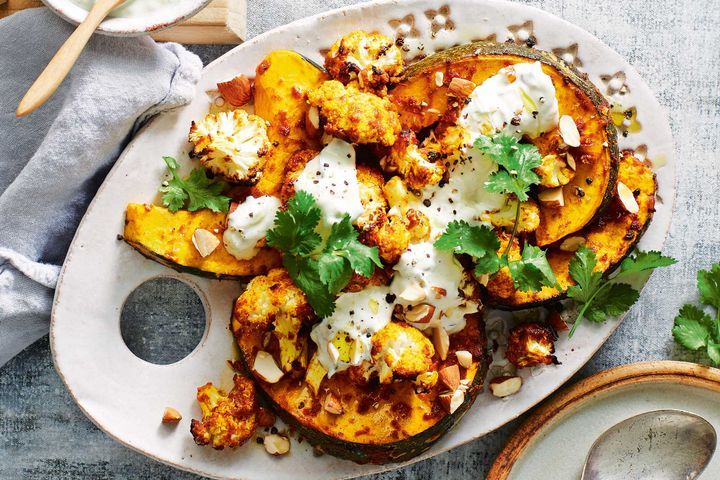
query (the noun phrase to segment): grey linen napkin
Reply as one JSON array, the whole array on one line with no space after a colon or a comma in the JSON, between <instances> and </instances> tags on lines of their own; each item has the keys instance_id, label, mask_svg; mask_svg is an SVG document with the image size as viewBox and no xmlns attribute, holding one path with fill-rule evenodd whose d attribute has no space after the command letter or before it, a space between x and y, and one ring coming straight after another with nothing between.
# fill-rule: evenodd
<instances>
[{"instance_id":1,"label":"grey linen napkin","mask_svg":"<svg viewBox=\"0 0 720 480\"><path fill-rule=\"evenodd\" d=\"M0 366L47 332L53 292L60 268L79 221L106 174L135 131L152 115L185 104L191 99L202 68L201 59L176 44L156 44L150 37L118 38L97 35L93 37L70 74L52 98L36 112L23 119L16 119L13 112L23 94L74 28L44 8L22 11L0 21Z\"/></svg>"}]
</instances>

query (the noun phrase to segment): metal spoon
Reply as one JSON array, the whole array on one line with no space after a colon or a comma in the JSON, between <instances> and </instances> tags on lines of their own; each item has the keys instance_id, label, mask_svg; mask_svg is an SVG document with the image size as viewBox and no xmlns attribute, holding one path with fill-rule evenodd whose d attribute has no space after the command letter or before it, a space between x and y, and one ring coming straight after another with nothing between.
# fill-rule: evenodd
<instances>
[{"instance_id":1,"label":"metal spoon","mask_svg":"<svg viewBox=\"0 0 720 480\"><path fill-rule=\"evenodd\" d=\"M709 462L715 450L717 439L716 431L710 423L698 415L678 410L658 410L641 414L627 419L615 425L603 433L592 446L585 463L581 480L691 480L697 478Z\"/></svg>"}]
</instances>

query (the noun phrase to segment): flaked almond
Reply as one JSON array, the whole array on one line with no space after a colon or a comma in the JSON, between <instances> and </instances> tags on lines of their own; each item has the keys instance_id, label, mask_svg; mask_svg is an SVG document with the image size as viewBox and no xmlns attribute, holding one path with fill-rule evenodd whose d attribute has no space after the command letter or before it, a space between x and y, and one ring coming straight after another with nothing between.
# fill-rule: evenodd
<instances>
[{"instance_id":1,"label":"flaked almond","mask_svg":"<svg viewBox=\"0 0 720 480\"><path fill-rule=\"evenodd\" d=\"M458 77L454 77L451 81L448 87L449 94L459 98L466 98L470 96L476 86L472 81L466 80Z\"/></svg>"},{"instance_id":2,"label":"flaked almond","mask_svg":"<svg viewBox=\"0 0 720 480\"><path fill-rule=\"evenodd\" d=\"M204 258L208 256L217 248L221 241L211 232L205 229L199 228L194 231L192 238L192 242L199 254Z\"/></svg>"},{"instance_id":3,"label":"flaked almond","mask_svg":"<svg viewBox=\"0 0 720 480\"><path fill-rule=\"evenodd\" d=\"M439 396L440 398L441 404L446 411L451 414L455 412L464 402L464 391L457 389L456 391L444 393Z\"/></svg>"},{"instance_id":4,"label":"flaked almond","mask_svg":"<svg viewBox=\"0 0 720 480\"><path fill-rule=\"evenodd\" d=\"M459 365L466 369L471 367L473 360L472 354L466 350L456 351L456 355Z\"/></svg>"},{"instance_id":5,"label":"flaked almond","mask_svg":"<svg viewBox=\"0 0 720 480\"><path fill-rule=\"evenodd\" d=\"M437 71L434 75L434 81L436 86L438 87L442 87L444 82L444 73L441 71Z\"/></svg>"},{"instance_id":6,"label":"flaked almond","mask_svg":"<svg viewBox=\"0 0 720 480\"><path fill-rule=\"evenodd\" d=\"M342 414L344 410L340 401L333 393L328 393L325 397L323 401L323 407L325 411L334 415L338 415Z\"/></svg>"},{"instance_id":7,"label":"flaked almond","mask_svg":"<svg viewBox=\"0 0 720 480\"><path fill-rule=\"evenodd\" d=\"M446 296L447 294L447 290L441 287L433 286L432 285L431 289L434 293L436 299L440 299Z\"/></svg>"},{"instance_id":8,"label":"flaked almond","mask_svg":"<svg viewBox=\"0 0 720 480\"><path fill-rule=\"evenodd\" d=\"M179 411L174 408L170 407L165 407L162 419L162 423L167 424L177 424L183 418Z\"/></svg>"},{"instance_id":9,"label":"flaked almond","mask_svg":"<svg viewBox=\"0 0 720 480\"><path fill-rule=\"evenodd\" d=\"M500 376L492 379L489 384L490 390L494 396L501 398L517 393L520 389L522 385L522 378L517 376Z\"/></svg>"},{"instance_id":10,"label":"flaked almond","mask_svg":"<svg viewBox=\"0 0 720 480\"><path fill-rule=\"evenodd\" d=\"M340 353L336 346L331 342L329 342L328 345L328 352L332 362L336 364L338 362L340 355Z\"/></svg>"},{"instance_id":11,"label":"flaked almond","mask_svg":"<svg viewBox=\"0 0 720 480\"><path fill-rule=\"evenodd\" d=\"M447 357L449 349L449 337L447 333L443 327L439 326L433 329L433 345L441 360L445 360Z\"/></svg>"},{"instance_id":12,"label":"flaked almond","mask_svg":"<svg viewBox=\"0 0 720 480\"><path fill-rule=\"evenodd\" d=\"M558 249L568 252L574 252L578 250L580 246L584 245L586 243L586 239L584 237L576 236L566 238L560 245Z\"/></svg>"},{"instance_id":13,"label":"flaked almond","mask_svg":"<svg viewBox=\"0 0 720 480\"><path fill-rule=\"evenodd\" d=\"M256 414L256 421L258 426L263 428L267 428L272 427L275 423L276 419L276 415L270 410L266 408L262 407L258 407Z\"/></svg>"},{"instance_id":14,"label":"flaked almond","mask_svg":"<svg viewBox=\"0 0 720 480\"><path fill-rule=\"evenodd\" d=\"M576 163L574 157L568 151L565 155L567 164L574 172L576 169Z\"/></svg>"},{"instance_id":15,"label":"flaked almond","mask_svg":"<svg viewBox=\"0 0 720 480\"><path fill-rule=\"evenodd\" d=\"M436 308L432 305L426 304L420 304L405 312L405 318L407 322L424 324L429 323L433 316Z\"/></svg>"},{"instance_id":16,"label":"flaked almond","mask_svg":"<svg viewBox=\"0 0 720 480\"><path fill-rule=\"evenodd\" d=\"M556 187L558 188L547 189L542 191L538 194L538 198L544 205L552 208L564 206L564 196L562 187Z\"/></svg>"},{"instance_id":17,"label":"flaked almond","mask_svg":"<svg viewBox=\"0 0 720 480\"><path fill-rule=\"evenodd\" d=\"M460 373L458 365L454 363L454 365L447 366L439 370L438 373L440 382L453 391L457 389L460 384Z\"/></svg>"},{"instance_id":18,"label":"flaked almond","mask_svg":"<svg viewBox=\"0 0 720 480\"><path fill-rule=\"evenodd\" d=\"M617 192L619 200L623 207L628 213L635 214L639 213L639 206L631 189L621 182L618 182L617 187Z\"/></svg>"},{"instance_id":19,"label":"flaked almond","mask_svg":"<svg viewBox=\"0 0 720 480\"><path fill-rule=\"evenodd\" d=\"M567 324L563 319L559 312L554 310L549 313L547 318L547 322L556 332L560 332L568 330L569 328Z\"/></svg>"},{"instance_id":20,"label":"flaked almond","mask_svg":"<svg viewBox=\"0 0 720 480\"><path fill-rule=\"evenodd\" d=\"M305 122L305 128L306 132L310 138L320 138L323 132L320 127L320 120L319 111L316 106L312 106L306 111Z\"/></svg>"},{"instance_id":21,"label":"flaked almond","mask_svg":"<svg viewBox=\"0 0 720 480\"><path fill-rule=\"evenodd\" d=\"M276 434L272 434L264 436L263 442L265 449L269 454L276 456L283 455L288 453L290 449L290 442L288 438L282 435Z\"/></svg>"},{"instance_id":22,"label":"flaked almond","mask_svg":"<svg viewBox=\"0 0 720 480\"><path fill-rule=\"evenodd\" d=\"M413 283L403 290L399 295L400 300L412 304L418 303L423 301L428 297L425 291L418 283Z\"/></svg>"},{"instance_id":23,"label":"flaked almond","mask_svg":"<svg viewBox=\"0 0 720 480\"><path fill-rule=\"evenodd\" d=\"M571 147L580 147L580 134L573 118L568 115L562 115L559 120L559 128L560 134L565 144Z\"/></svg>"},{"instance_id":24,"label":"flaked almond","mask_svg":"<svg viewBox=\"0 0 720 480\"><path fill-rule=\"evenodd\" d=\"M276 383L283 377L283 372L277 365L274 359L270 353L263 351L259 351L254 359L253 369L262 379L269 383Z\"/></svg>"},{"instance_id":25,"label":"flaked almond","mask_svg":"<svg viewBox=\"0 0 720 480\"><path fill-rule=\"evenodd\" d=\"M222 96L226 100L232 105L236 107L241 107L247 104L251 100L253 87L251 81L244 75L240 74L231 80L226 82L222 82L217 84L218 89Z\"/></svg>"}]
</instances>

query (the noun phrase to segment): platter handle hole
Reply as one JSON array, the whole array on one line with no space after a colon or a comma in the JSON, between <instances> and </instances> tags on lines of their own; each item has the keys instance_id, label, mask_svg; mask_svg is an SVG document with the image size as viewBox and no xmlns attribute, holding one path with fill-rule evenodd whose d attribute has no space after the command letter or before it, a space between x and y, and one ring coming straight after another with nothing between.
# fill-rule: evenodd
<instances>
[{"instance_id":1,"label":"platter handle hole","mask_svg":"<svg viewBox=\"0 0 720 480\"><path fill-rule=\"evenodd\" d=\"M121 335L126 345L134 355L150 363L164 365L175 363L186 357L195 349L202 339L206 328L206 312L202 301L195 289L177 278L160 277L145 281L130 293L123 306L120 318Z\"/></svg>"}]
</instances>

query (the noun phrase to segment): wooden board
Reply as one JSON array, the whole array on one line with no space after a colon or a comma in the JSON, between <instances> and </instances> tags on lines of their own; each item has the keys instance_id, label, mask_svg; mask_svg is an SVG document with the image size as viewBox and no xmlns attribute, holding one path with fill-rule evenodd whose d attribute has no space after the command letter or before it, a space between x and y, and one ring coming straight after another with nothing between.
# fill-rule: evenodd
<instances>
[{"instance_id":1,"label":"wooden board","mask_svg":"<svg viewBox=\"0 0 720 480\"><path fill-rule=\"evenodd\" d=\"M213 0L210 4L196 15L188 20L170 28L151 35L156 41L169 41L187 44L240 44L244 38L246 31L246 0ZM40 7L44 6L40 0L0 0L0 18L6 17L23 9Z\"/></svg>"}]
</instances>

